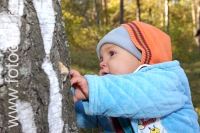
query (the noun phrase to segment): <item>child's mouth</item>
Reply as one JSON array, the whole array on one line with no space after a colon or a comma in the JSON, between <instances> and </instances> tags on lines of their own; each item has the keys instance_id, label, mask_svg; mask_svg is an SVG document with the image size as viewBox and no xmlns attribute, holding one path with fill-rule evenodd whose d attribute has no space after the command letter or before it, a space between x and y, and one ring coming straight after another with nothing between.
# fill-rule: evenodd
<instances>
[{"instance_id":1,"label":"child's mouth","mask_svg":"<svg viewBox=\"0 0 200 133\"><path fill-rule=\"evenodd\" d=\"M103 76L108 74L110 73L104 72L103 71L101 75Z\"/></svg>"}]
</instances>

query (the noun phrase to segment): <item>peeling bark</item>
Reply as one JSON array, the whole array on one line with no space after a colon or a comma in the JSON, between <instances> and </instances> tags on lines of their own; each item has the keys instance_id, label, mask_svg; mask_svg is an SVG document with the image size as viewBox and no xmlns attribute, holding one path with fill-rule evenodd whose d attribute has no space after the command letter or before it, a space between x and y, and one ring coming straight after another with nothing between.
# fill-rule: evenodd
<instances>
[{"instance_id":1,"label":"peeling bark","mask_svg":"<svg viewBox=\"0 0 200 133\"><path fill-rule=\"evenodd\" d=\"M52 39L52 44L46 44L51 46L49 55L47 54L45 44L45 38L48 33L42 33L41 22L34 4L32 0L9 0L11 1L1 0L0 15L0 59L0 132L5 133L9 132L16 133L27 133L31 132L42 133L52 133L56 131L64 133L75 133L79 130L76 123L76 119L70 85L69 75L64 83L58 66L58 61L60 61L70 70L70 62L69 47L66 36L64 25L62 21L62 15L59 1L53 0L52 3L52 7L54 11L55 20ZM11 26L8 22L13 22L19 30L20 34L19 36L15 36L16 31ZM55 124L60 124L60 126L53 126L51 122L56 122L59 118L61 123L52 123ZM8 42L16 37L19 41L19 45L16 41ZM10 6L9 2L14 2L19 4ZM24 9L21 16L20 15L19 7ZM45 61L52 69L45 67ZM41 5L46 3L42 1L37 0ZM52 96L55 99L62 99L59 101L53 101ZM8 18L13 18L9 21L3 21ZM17 6L15 10L9 10L11 7L14 8ZM12 35L6 31L13 31ZM7 47L6 43L8 43L11 48ZM54 92L56 86L58 92ZM55 107L59 107L61 112L59 114L59 109ZM15 121L13 117L17 118ZM11 20L15 18L17 20ZM23 4L19 2L23 2Z\"/></svg>"}]
</instances>

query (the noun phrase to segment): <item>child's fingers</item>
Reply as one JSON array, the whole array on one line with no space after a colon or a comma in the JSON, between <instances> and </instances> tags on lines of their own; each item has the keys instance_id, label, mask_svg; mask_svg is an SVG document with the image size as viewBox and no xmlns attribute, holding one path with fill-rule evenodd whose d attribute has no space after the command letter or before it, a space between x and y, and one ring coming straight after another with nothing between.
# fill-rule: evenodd
<instances>
[{"instance_id":1,"label":"child's fingers","mask_svg":"<svg viewBox=\"0 0 200 133\"><path fill-rule=\"evenodd\" d=\"M70 81L71 82L71 86L72 86L78 82L79 78L77 77L72 77Z\"/></svg>"},{"instance_id":2,"label":"child's fingers","mask_svg":"<svg viewBox=\"0 0 200 133\"><path fill-rule=\"evenodd\" d=\"M74 95L73 98L75 104L78 100Z\"/></svg>"},{"instance_id":3,"label":"child's fingers","mask_svg":"<svg viewBox=\"0 0 200 133\"><path fill-rule=\"evenodd\" d=\"M82 76L78 76L76 77L72 77L70 81L71 81L71 86L73 86L74 84L78 84L76 85L81 86L83 81L83 77Z\"/></svg>"},{"instance_id":4,"label":"child's fingers","mask_svg":"<svg viewBox=\"0 0 200 133\"><path fill-rule=\"evenodd\" d=\"M77 70L73 69L71 69L70 72L70 76L72 77L77 76L81 76L81 75Z\"/></svg>"},{"instance_id":5,"label":"child's fingers","mask_svg":"<svg viewBox=\"0 0 200 133\"><path fill-rule=\"evenodd\" d=\"M78 95L76 95L78 90L80 90L83 95L84 93L84 95L87 99L88 95L88 92L89 94L88 89L88 84L86 78L82 76L77 76L79 77L73 77L71 80L71 86L73 86L75 90L75 94L76 92L75 96L76 96ZM76 98L80 99L78 97Z\"/></svg>"}]
</instances>

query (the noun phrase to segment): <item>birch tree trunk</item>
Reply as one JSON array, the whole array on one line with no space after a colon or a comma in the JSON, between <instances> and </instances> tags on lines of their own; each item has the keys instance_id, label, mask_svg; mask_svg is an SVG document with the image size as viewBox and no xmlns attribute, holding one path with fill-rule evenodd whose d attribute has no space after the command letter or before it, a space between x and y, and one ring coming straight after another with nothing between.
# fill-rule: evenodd
<instances>
[{"instance_id":1,"label":"birch tree trunk","mask_svg":"<svg viewBox=\"0 0 200 133\"><path fill-rule=\"evenodd\" d=\"M193 34L195 42L198 48L199 53L200 51L200 46L199 48L200 44L199 46L200 42L199 29L199 22L196 20L200 20L196 18L200 18L199 17L198 13L199 14L198 8L199 10L199 5L198 7L199 2L198 1L196 5L195 0L191 0L191 10L192 18L193 30Z\"/></svg>"},{"instance_id":2,"label":"birch tree trunk","mask_svg":"<svg viewBox=\"0 0 200 133\"><path fill-rule=\"evenodd\" d=\"M197 5L196 10L196 21L197 29L200 29L200 0L197 0L196 4L197 3L196 7Z\"/></svg>"},{"instance_id":3,"label":"birch tree trunk","mask_svg":"<svg viewBox=\"0 0 200 133\"><path fill-rule=\"evenodd\" d=\"M123 21L124 17L124 0L120 0L120 24L123 24L124 23L124 19Z\"/></svg>"},{"instance_id":4,"label":"birch tree trunk","mask_svg":"<svg viewBox=\"0 0 200 133\"><path fill-rule=\"evenodd\" d=\"M62 14L59 0L0 0L0 133L59 133L78 132L74 111L72 95L71 94L69 76L65 82L62 81L62 77L59 70L58 61L61 61L69 70L70 61L69 50L69 46L66 40L66 35L64 27L64 23L62 23Z\"/></svg>"},{"instance_id":5,"label":"birch tree trunk","mask_svg":"<svg viewBox=\"0 0 200 133\"><path fill-rule=\"evenodd\" d=\"M194 37L197 31L197 23L196 12L195 8L196 10L195 4L195 0L191 0L191 11L192 17L193 31L193 35Z\"/></svg>"},{"instance_id":6,"label":"birch tree trunk","mask_svg":"<svg viewBox=\"0 0 200 133\"><path fill-rule=\"evenodd\" d=\"M200 51L200 33L199 35L200 29L200 0L198 0L197 2L196 15L196 19L197 17L196 22L197 27L196 25L197 29L196 35L195 39L198 50L199 53Z\"/></svg>"},{"instance_id":7,"label":"birch tree trunk","mask_svg":"<svg viewBox=\"0 0 200 133\"><path fill-rule=\"evenodd\" d=\"M165 32L168 33L169 31L169 0L165 0Z\"/></svg>"},{"instance_id":8,"label":"birch tree trunk","mask_svg":"<svg viewBox=\"0 0 200 133\"><path fill-rule=\"evenodd\" d=\"M108 17L107 12L107 0L102 0L102 7L104 15L104 19L103 20L105 25L107 26L108 22L108 18L107 15Z\"/></svg>"},{"instance_id":9,"label":"birch tree trunk","mask_svg":"<svg viewBox=\"0 0 200 133\"><path fill-rule=\"evenodd\" d=\"M137 21L141 21L140 12L140 0L136 0L137 9L136 14L136 19Z\"/></svg>"},{"instance_id":10,"label":"birch tree trunk","mask_svg":"<svg viewBox=\"0 0 200 133\"><path fill-rule=\"evenodd\" d=\"M94 17L96 24L97 28L98 27L100 26L100 22L99 19L100 19L99 16L99 12L100 14L99 9L99 1L97 0L93 0L93 7Z\"/></svg>"}]
</instances>

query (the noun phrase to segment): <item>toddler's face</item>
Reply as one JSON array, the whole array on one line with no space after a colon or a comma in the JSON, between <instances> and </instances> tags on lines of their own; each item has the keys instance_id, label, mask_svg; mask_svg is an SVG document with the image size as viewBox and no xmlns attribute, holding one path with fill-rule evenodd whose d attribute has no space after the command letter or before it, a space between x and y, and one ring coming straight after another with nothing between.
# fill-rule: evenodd
<instances>
[{"instance_id":1,"label":"toddler's face","mask_svg":"<svg viewBox=\"0 0 200 133\"><path fill-rule=\"evenodd\" d=\"M121 74L128 74L133 72L139 67L140 61L132 54L126 50L116 45L108 43L107 43L103 45L100 50L100 73L98 73L102 76L108 74L114 74L112 75Z\"/></svg>"}]
</instances>

